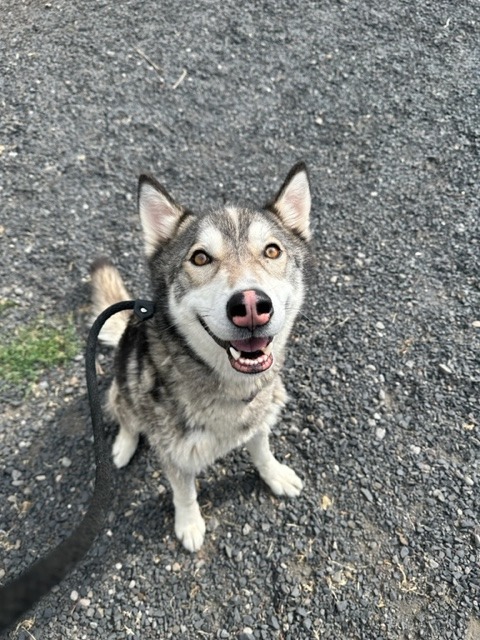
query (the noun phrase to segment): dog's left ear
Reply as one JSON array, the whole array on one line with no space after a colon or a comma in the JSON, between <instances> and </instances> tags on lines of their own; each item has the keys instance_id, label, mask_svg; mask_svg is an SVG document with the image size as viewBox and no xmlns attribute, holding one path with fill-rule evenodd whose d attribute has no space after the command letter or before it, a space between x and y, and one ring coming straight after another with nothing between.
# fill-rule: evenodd
<instances>
[{"instance_id":1,"label":"dog's left ear","mask_svg":"<svg viewBox=\"0 0 480 640\"><path fill-rule=\"evenodd\" d=\"M309 179L307 169L305 163L299 162L292 168L275 198L266 208L275 213L286 227L307 241L310 239L311 235L309 225L311 202Z\"/></svg>"}]
</instances>

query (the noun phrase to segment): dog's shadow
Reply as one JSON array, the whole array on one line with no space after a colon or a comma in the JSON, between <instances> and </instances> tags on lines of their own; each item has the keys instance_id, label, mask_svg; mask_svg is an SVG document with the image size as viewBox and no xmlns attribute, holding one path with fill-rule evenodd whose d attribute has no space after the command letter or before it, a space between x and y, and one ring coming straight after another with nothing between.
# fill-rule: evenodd
<instances>
[{"instance_id":1,"label":"dog's shadow","mask_svg":"<svg viewBox=\"0 0 480 640\"><path fill-rule=\"evenodd\" d=\"M146 442L141 439L134 460L124 469L113 471L116 488L115 495L115 517L121 517L121 513L129 513L132 528L146 540L158 540L159 537L173 535L174 525L174 511L171 491L166 479L161 472L160 464ZM265 486L253 467L247 468L241 457L241 453L228 454L235 458L233 466L239 469L227 475L218 476L212 468L197 479L198 499L202 513L208 522L210 518L221 517L222 511L234 504L237 508L239 503L251 502L265 490ZM139 485L148 484L147 489L143 487L141 491L142 495L138 503L134 496L139 493ZM152 467L160 472L158 480L152 480ZM122 492L117 489L123 483ZM160 494L158 490L159 485L163 488ZM145 491L151 494L145 498Z\"/></svg>"}]
</instances>

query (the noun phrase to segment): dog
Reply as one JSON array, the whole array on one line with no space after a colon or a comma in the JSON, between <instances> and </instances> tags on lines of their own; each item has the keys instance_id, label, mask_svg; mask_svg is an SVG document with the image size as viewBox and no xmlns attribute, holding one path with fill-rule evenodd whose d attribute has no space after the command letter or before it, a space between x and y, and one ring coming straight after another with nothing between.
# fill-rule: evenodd
<instances>
[{"instance_id":1,"label":"dog","mask_svg":"<svg viewBox=\"0 0 480 640\"><path fill-rule=\"evenodd\" d=\"M293 166L274 199L260 209L228 205L201 215L179 205L154 178L144 174L139 178L138 204L156 311L151 319L142 323L130 312L121 312L108 321L99 337L106 343L116 347L114 378L108 393L107 410L120 429L113 445L113 460L117 469L126 466L136 451L140 433L145 435L157 455L173 492L176 536L188 551L197 552L204 542L205 524L197 500L195 475L234 448L244 445L261 477L276 496L296 497L302 489L302 481L292 469L276 460L269 447L269 433L286 401L286 392L280 376L287 342L304 297L304 267L310 235L309 223L311 203L309 176L304 162ZM118 271L106 257L92 264L91 276L93 311L97 315L113 303L131 298Z\"/></svg>"}]
</instances>

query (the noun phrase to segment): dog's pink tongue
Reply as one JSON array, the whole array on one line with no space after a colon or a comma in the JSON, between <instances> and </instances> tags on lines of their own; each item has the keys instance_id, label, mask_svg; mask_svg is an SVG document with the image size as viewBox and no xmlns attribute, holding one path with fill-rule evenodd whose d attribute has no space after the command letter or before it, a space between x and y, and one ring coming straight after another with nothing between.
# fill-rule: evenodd
<instances>
[{"instance_id":1,"label":"dog's pink tongue","mask_svg":"<svg viewBox=\"0 0 480 640\"><path fill-rule=\"evenodd\" d=\"M230 344L238 351L249 353L259 351L265 349L269 342L269 338L250 338L252 339L237 340L231 341Z\"/></svg>"}]
</instances>

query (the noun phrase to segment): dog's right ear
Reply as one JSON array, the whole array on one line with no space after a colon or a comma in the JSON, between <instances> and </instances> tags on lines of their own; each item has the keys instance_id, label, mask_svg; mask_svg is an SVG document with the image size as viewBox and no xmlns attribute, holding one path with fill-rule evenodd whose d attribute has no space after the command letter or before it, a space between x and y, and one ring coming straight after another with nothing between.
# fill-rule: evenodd
<instances>
[{"instance_id":1,"label":"dog's right ear","mask_svg":"<svg viewBox=\"0 0 480 640\"><path fill-rule=\"evenodd\" d=\"M153 177L146 175L141 175L139 179L138 202L138 206L144 235L145 245L145 250L148 257L152 256L156 249L167 242L173 237L181 219L184 214L184 210L176 203L162 186Z\"/></svg>"}]
</instances>

